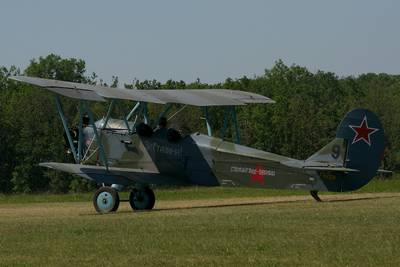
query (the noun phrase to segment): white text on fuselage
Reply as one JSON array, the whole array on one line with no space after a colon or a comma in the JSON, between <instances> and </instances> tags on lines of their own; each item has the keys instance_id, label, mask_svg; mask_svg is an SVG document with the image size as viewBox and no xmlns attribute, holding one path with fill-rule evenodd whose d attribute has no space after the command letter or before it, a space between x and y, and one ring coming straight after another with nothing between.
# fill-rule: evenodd
<instances>
[{"instance_id":1,"label":"white text on fuselage","mask_svg":"<svg viewBox=\"0 0 400 267\"><path fill-rule=\"evenodd\" d=\"M231 166L230 171L230 172L235 173L243 173L255 175L268 176L274 176L276 175L275 170L270 170L259 168L240 167L235 166Z\"/></svg>"},{"instance_id":2,"label":"white text on fuselage","mask_svg":"<svg viewBox=\"0 0 400 267\"><path fill-rule=\"evenodd\" d=\"M183 150L182 146L176 146L176 147L165 145L160 144L156 143L153 143L151 146L154 152L157 153L163 154L174 157L182 160Z\"/></svg>"}]
</instances>

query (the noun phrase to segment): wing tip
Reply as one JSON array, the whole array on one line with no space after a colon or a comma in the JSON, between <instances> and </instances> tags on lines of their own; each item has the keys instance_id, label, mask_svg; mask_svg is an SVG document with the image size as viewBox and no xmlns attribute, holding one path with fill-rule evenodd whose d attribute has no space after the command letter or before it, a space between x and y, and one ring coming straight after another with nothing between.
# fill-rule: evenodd
<instances>
[{"instance_id":1,"label":"wing tip","mask_svg":"<svg viewBox=\"0 0 400 267\"><path fill-rule=\"evenodd\" d=\"M12 80L17 81L22 81L22 78L26 76L19 75L17 76L10 76L6 78Z\"/></svg>"}]
</instances>

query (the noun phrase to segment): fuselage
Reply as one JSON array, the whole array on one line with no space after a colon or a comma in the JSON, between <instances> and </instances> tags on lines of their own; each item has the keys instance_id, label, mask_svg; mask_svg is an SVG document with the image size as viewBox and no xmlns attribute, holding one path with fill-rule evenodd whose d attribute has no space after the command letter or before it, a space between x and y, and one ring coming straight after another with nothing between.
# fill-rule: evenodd
<instances>
[{"instance_id":1,"label":"fuselage","mask_svg":"<svg viewBox=\"0 0 400 267\"><path fill-rule=\"evenodd\" d=\"M174 141L169 140L166 129L157 130L149 137L141 136L137 133L129 134L127 130L115 129L102 129L101 134L101 139L109 166L119 168L128 168L148 170L158 172L164 176L181 180L182 184L212 186L238 186L285 189L325 190L317 172L288 166L281 162L294 162L298 160L241 145L236 144L198 133L186 136ZM98 150L86 163L93 163L99 159Z\"/></svg>"}]
</instances>

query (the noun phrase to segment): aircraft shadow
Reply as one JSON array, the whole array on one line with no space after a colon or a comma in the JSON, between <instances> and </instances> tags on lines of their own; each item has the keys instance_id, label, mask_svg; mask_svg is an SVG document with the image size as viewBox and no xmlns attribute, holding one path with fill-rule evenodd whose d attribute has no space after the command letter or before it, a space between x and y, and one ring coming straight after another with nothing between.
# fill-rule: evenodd
<instances>
[{"instance_id":1,"label":"aircraft shadow","mask_svg":"<svg viewBox=\"0 0 400 267\"><path fill-rule=\"evenodd\" d=\"M288 200L277 201L265 202L259 201L261 202L227 203L204 205L197 205L182 207L160 208L156 208L149 211L137 211L133 212L129 210L118 211L109 214L116 214L139 213L148 213L169 211L186 210L204 209L213 208L235 207L248 206L256 206L278 204L298 203L305 202L314 202L318 204L329 203L344 202L363 201L377 199L399 198L400 196L373 196L369 197L362 197L347 199L331 199L323 200L323 198L321 202L314 201L310 196L310 199ZM100 214L80 214L83 215L102 215Z\"/></svg>"},{"instance_id":2,"label":"aircraft shadow","mask_svg":"<svg viewBox=\"0 0 400 267\"><path fill-rule=\"evenodd\" d=\"M323 200L322 198L322 202L329 202L327 203L334 202L345 202L360 201L367 200L380 199L395 198L399 198L400 196L372 196L370 197L361 197L349 199L339 199Z\"/></svg>"},{"instance_id":3,"label":"aircraft shadow","mask_svg":"<svg viewBox=\"0 0 400 267\"><path fill-rule=\"evenodd\" d=\"M301 202L305 202L309 200L289 200L287 201L267 202L258 202L244 203L220 204L203 205L184 207L163 208L158 209L154 209L151 211L162 211L181 210L202 209L213 208L235 207L246 206L257 206L261 205L280 204L288 203Z\"/></svg>"},{"instance_id":4,"label":"aircraft shadow","mask_svg":"<svg viewBox=\"0 0 400 267\"><path fill-rule=\"evenodd\" d=\"M320 202L314 201L312 198L308 199L294 200L263 202L240 203L225 204L221 203L222 204L203 205L186 207L180 207L166 208L154 209L151 211L159 211L182 210L199 209L212 208L218 208L231 207L250 206L269 205L276 204L299 203L304 202L327 203L341 202L362 201L376 199L393 198L400 197L398 196L377 196L375 197L363 197L351 199L335 199L327 200Z\"/></svg>"}]
</instances>

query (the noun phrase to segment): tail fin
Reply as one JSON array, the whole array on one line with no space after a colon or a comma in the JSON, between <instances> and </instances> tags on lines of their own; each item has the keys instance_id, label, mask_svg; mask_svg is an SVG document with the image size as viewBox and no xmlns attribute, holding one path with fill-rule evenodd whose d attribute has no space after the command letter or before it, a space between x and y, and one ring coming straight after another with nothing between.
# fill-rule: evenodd
<instances>
[{"instance_id":1,"label":"tail fin","mask_svg":"<svg viewBox=\"0 0 400 267\"><path fill-rule=\"evenodd\" d=\"M345 139L339 138L335 138L328 144L321 149L306 160L307 165L310 166L320 163L326 164L330 166L344 166L344 162L346 157L347 143Z\"/></svg>"},{"instance_id":2,"label":"tail fin","mask_svg":"<svg viewBox=\"0 0 400 267\"><path fill-rule=\"evenodd\" d=\"M384 131L380 122L376 115L370 111L365 109L354 109L347 114L339 125L335 139L326 146L306 160L305 164L308 168L317 170L324 184L329 191L349 191L358 189L365 185L376 175L384 149Z\"/></svg>"}]
</instances>

